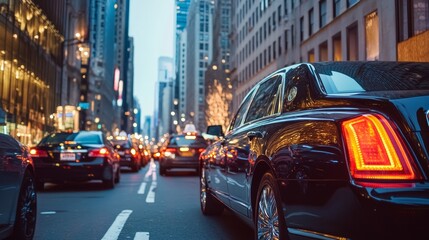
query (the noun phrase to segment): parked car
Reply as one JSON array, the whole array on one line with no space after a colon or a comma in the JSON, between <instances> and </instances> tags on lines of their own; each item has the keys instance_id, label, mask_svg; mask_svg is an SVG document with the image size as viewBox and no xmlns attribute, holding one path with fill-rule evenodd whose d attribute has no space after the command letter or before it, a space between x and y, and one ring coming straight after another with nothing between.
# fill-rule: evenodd
<instances>
[{"instance_id":1,"label":"parked car","mask_svg":"<svg viewBox=\"0 0 429 240\"><path fill-rule=\"evenodd\" d=\"M28 153L28 148L10 136L5 134L0 134L0 239L6 239L29 240L33 239L36 227L37 205L37 196L35 188L35 175L33 162Z\"/></svg>"},{"instance_id":2,"label":"parked car","mask_svg":"<svg viewBox=\"0 0 429 240\"><path fill-rule=\"evenodd\" d=\"M219 214L226 207L239 215L254 227L256 239L426 239L429 220L429 63L377 62L333 62L292 65L274 72L255 85L245 97L224 136L219 126L209 126L207 134L216 134L222 138L211 145L201 154L200 200L202 213L206 215Z\"/></svg>"},{"instance_id":3,"label":"parked car","mask_svg":"<svg viewBox=\"0 0 429 240\"><path fill-rule=\"evenodd\" d=\"M81 131L71 132L58 132L50 134L45 137L33 148L31 148L30 153L33 159L37 174L37 180L36 185L38 190L43 190L46 182L61 183L69 181L78 181L101 180L107 188L114 188L114 185L120 181L120 173L119 156L111 144L106 138L105 134L100 131Z\"/></svg>"},{"instance_id":4,"label":"parked car","mask_svg":"<svg viewBox=\"0 0 429 240\"><path fill-rule=\"evenodd\" d=\"M174 134L169 137L164 143L161 149L161 155L159 159L159 171L160 175L164 175L167 170L174 168L194 168L198 173L199 169L199 156L202 151L207 147L207 143L204 138L200 134L188 132L183 134Z\"/></svg>"},{"instance_id":5,"label":"parked car","mask_svg":"<svg viewBox=\"0 0 429 240\"><path fill-rule=\"evenodd\" d=\"M121 167L130 167L133 172L137 172L141 169L142 165L142 162L140 152L137 145L133 143L129 136L119 136L111 140L112 144L119 154L120 158L120 163Z\"/></svg>"}]
</instances>

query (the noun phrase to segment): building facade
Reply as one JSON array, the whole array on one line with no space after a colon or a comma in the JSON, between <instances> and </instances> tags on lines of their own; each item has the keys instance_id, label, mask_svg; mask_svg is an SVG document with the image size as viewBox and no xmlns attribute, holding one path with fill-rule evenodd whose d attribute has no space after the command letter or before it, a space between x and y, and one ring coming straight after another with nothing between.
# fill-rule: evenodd
<instances>
[{"instance_id":1,"label":"building facade","mask_svg":"<svg viewBox=\"0 0 429 240\"><path fill-rule=\"evenodd\" d=\"M117 117L113 113L117 111L117 102L120 83L114 83L115 61L115 30L116 6L116 0L91 0L90 5L90 34L89 38L91 55L88 76L87 90L81 95L81 102L88 102L88 109L83 111L84 115L82 118L83 129L99 129L111 134L117 128L119 128L119 123Z\"/></svg>"},{"instance_id":2,"label":"building facade","mask_svg":"<svg viewBox=\"0 0 429 240\"><path fill-rule=\"evenodd\" d=\"M220 0L215 2L214 6L213 17L213 54L211 62L206 71L205 76L205 90L206 96L205 119L206 125L222 125L225 130L230 122L232 111L232 82L230 76L230 44L229 35L231 31L231 0Z\"/></svg>"},{"instance_id":3,"label":"building facade","mask_svg":"<svg viewBox=\"0 0 429 240\"><path fill-rule=\"evenodd\" d=\"M388 0L384 1L366 0L322 0L316 1L304 0L300 1L294 0L265 0L255 1L233 0L233 31L232 35L233 51L233 80L236 84L234 99L234 109L236 109L251 87L270 73L282 67L300 62L329 61L380 60L394 61L398 60L419 61L428 61L427 49L420 46L428 46L429 13L428 0Z\"/></svg>"},{"instance_id":4,"label":"building facade","mask_svg":"<svg viewBox=\"0 0 429 240\"><path fill-rule=\"evenodd\" d=\"M209 0L197 0L191 2L187 23L187 42L186 46L187 50L186 79L186 118L195 125L198 131L205 131L206 126L205 117L205 72L211 60L212 55L213 19L213 2Z\"/></svg>"},{"instance_id":5,"label":"building facade","mask_svg":"<svg viewBox=\"0 0 429 240\"><path fill-rule=\"evenodd\" d=\"M133 59L131 55L131 51L133 47L133 40L129 38L128 31L129 33L129 14L130 0L116 0L115 7L116 11L115 12L116 16L115 21L115 65L120 71L120 78L123 82L123 90L121 95L121 99L118 103L118 108L120 120L120 129L128 133L132 132L133 116L133 84L133 74L131 74L129 67L131 67Z\"/></svg>"},{"instance_id":6,"label":"building facade","mask_svg":"<svg viewBox=\"0 0 429 240\"><path fill-rule=\"evenodd\" d=\"M66 9L66 1L56 1L45 9L31 1L7 0L9 1L1 1L0 8L0 87L1 95L0 124L1 132L9 134L24 143L30 145L36 144L46 133L54 130L54 120L57 105L61 104L61 73L62 53L61 44L64 40L65 22L64 16Z\"/></svg>"},{"instance_id":7,"label":"building facade","mask_svg":"<svg viewBox=\"0 0 429 240\"><path fill-rule=\"evenodd\" d=\"M169 57L160 57L158 61L158 79L156 85L155 104L155 108L153 126L153 130L154 136L156 140L160 140L164 135L173 132L172 120L172 113L173 87L173 82L175 77L174 70L174 62L173 58Z\"/></svg>"},{"instance_id":8,"label":"building facade","mask_svg":"<svg viewBox=\"0 0 429 240\"><path fill-rule=\"evenodd\" d=\"M181 129L183 128L186 120L185 108L186 98L186 83L185 85L186 73L186 28L188 12L189 12L190 0L176 0L176 16L175 49L175 63L176 77L174 81L174 86L173 109L177 115L177 122Z\"/></svg>"}]
</instances>

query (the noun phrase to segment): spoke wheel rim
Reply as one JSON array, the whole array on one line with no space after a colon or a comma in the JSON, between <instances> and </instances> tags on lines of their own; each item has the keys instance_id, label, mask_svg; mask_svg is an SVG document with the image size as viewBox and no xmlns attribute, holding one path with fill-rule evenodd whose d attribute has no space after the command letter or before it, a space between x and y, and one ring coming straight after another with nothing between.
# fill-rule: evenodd
<instances>
[{"instance_id":1,"label":"spoke wheel rim","mask_svg":"<svg viewBox=\"0 0 429 240\"><path fill-rule=\"evenodd\" d=\"M266 185L261 192L261 195L259 199L258 206L257 225L258 239L280 239L279 222L279 217L278 213L277 204L273 190L270 185Z\"/></svg>"},{"instance_id":2,"label":"spoke wheel rim","mask_svg":"<svg viewBox=\"0 0 429 240\"><path fill-rule=\"evenodd\" d=\"M36 213L36 197L37 199L34 184L32 180L29 180L29 184L25 187L23 196L22 197L22 205L20 213L20 218L23 225L24 231L26 236L30 236L34 233L35 229Z\"/></svg>"}]
</instances>

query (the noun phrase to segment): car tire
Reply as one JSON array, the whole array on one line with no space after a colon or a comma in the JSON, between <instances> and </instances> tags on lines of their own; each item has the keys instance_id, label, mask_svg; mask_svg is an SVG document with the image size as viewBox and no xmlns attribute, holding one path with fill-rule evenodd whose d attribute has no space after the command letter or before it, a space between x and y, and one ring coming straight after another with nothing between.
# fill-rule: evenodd
<instances>
[{"instance_id":1,"label":"car tire","mask_svg":"<svg viewBox=\"0 0 429 240\"><path fill-rule=\"evenodd\" d=\"M120 168L118 168L116 172L115 183L119 183L120 181L120 174L121 176L120 172Z\"/></svg>"},{"instance_id":2,"label":"car tire","mask_svg":"<svg viewBox=\"0 0 429 240\"><path fill-rule=\"evenodd\" d=\"M112 168L110 168L110 175L109 173L110 176L104 177L106 178L101 181L103 181L103 185L108 189L113 189L115 184L115 176Z\"/></svg>"},{"instance_id":3,"label":"car tire","mask_svg":"<svg viewBox=\"0 0 429 240\"><path fill-rule=\"evenodd\" d=\"M35 186L37 191L44 191L45 188L44 187L45 183L42 181L36 181Z\"/></svg>"},{"instance_id":4,"label":"car tire","mask_svg":"<svg viewBox=\"0 0 429 240\"><path fill-rule=\"evenodd\" d=\"M281 205L280 191L279 190L273 175L270 173L265 173L262 179L258 188L257 197L255 204L254 218L255 230L255 239L278 239L283 240L288 239L286 229L286 225L284 217L283 209ZM274 210L273 205L275 208Z\"/></svg>"},{"instance_id":5,"label":"car tire","mask_svg":"<svg viewBox=\"0 0 429 240\"><path fill-rule=\"evenodd\" d=\"M166 173L166 168L160 164L159 167L159 174L161 175L165 175Z\"/></svg>"},{"instance_id":6,"label":"car tire","mask_svg":"<svg viewBox=\"0 0 429 240\"><path fill-rule=\"evenodd\" d=\"M209 188L208 188L204 170L200 170L201 174L200 175L200 206L201 210L204 215L219 215L223 212L224 208L223 204L218 201L211 193Z\"/></svg>"},{"instance_id":7,"label":"car tire","mask_svg":"<svg viewBox=\"0 0 429 240\"><path fill-rule=\"evenodd\" d=\"M11 239L22 240L32 240L35 232L37 212L37 196L34 177L32 173L26 170L24 177L21 187L18 200L17 208L16 217L13 234Z\"/></svg>"},{"instance_id":8,"label":"car tire","mask_svg":"<svg viewBox=\"0 0 429 240\"><path fill-rule=\"evenodd\" d=\"M139 166L136 162L135 164L133 164L131 168L132 170L132 172L138 172L139 170Z\"/></svg>"}]
</instances>

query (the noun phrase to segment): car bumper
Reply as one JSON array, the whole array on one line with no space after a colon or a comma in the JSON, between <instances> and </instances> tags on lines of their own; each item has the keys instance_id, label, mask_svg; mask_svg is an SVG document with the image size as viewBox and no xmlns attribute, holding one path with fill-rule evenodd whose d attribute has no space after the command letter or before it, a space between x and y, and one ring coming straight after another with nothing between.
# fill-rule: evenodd
<instances>
[{"instance_id":1,"label":"car bumper","mask_svg":"<svg viewBox=\"0 0 429 240\"><path fill-rule=\"evenodd\" d=\"M120 166L123 167L133 167L138 165L137 161L138 160L132 157L125 156L121 156L120 161Z\"/></svg>"},{"instance_id":2,"label":"car bumper","mask_svg":"<svg viewBox=\"0 0 429 240\"><path fill-rule=\"evenodd\" d=\"M173 158L164 158L160 159L160 163L159 164L166 168L198 168L199 166L199 159L195 157L177 157Z\"/></svg>"},{"instance_id":3,"label":"car bumper","mask_svg":"<svg viewBox=\"0 0 429 240\"><path fill-rule=\"evenodd\" d=\"M351 185L327 189L323 192L312 188L311 184L305 186L307 192L301 192L293 196L285 196L290 194L291 186L287 186L281 190L285 215L285 219L291 239L322 239L326 237L330 238L371 239L423 239L419 236L428 236L427 229L429 225L429 184L420 183L408 187L394 186L386 188Z\"/></svg>"},{"instance_id":4,"label":"car bumper","mask_svg":"<svg viewBox=\"0 0 429 240\"><path fill-rule=\"evenodd\" d=\"M54 182L75 181L79 181L100 180L107 179L111 174L112 168L108 165L103 162L105 161L101 159L87 163L78 163L74 162L66 163L41 163L35 164L35 168L36 176L37 180L43 182Z\"/></svg>"}]
</instances>

